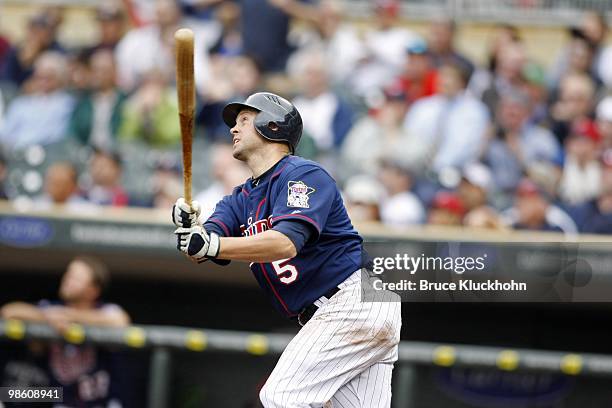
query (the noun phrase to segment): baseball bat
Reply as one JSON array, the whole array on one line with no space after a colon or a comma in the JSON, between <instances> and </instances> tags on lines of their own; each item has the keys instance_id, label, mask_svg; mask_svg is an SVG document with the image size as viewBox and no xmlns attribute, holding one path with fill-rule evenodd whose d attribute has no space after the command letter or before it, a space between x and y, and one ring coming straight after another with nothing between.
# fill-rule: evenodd
<instances>
[{"instance_id":1,"label":"baseball bat","mask_svg":"<svg viewBox=\"0 0 612 408\"><path fill-rule=\"evenodd\" d=\"M195 102L194 63L194 35L191 29L183 28L176 31L174 36L175 40L176 64L176 81L178 101L178 106L182 145L184 196L186 202L191 206L192 198L192 148Z\"/></svg>"}]
</instances>

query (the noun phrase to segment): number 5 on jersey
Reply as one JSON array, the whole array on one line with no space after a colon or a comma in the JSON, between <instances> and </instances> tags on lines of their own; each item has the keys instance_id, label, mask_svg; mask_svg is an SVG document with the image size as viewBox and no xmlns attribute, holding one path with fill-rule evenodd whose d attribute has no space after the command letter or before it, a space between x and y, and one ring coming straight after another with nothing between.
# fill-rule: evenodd
<instances>
[{"instance_id":1,"label":"number 5 on jersey","mask_svg":"<svg viewBox=\"0 0 612 408\"><path fill-rule=\"evenodd\" d=\"M287 258L271 262L275 272L279 278L280 281L285 284L291 284L297 279L298 275L298 271L294 265L287 263L291 258Z\"/></svg>"}]
</instances>

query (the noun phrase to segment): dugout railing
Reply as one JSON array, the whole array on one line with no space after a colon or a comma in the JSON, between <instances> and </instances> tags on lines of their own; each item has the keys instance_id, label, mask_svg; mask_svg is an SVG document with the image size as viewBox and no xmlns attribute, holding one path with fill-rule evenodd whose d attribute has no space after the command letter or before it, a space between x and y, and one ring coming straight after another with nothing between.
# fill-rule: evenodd
<instances>
[{"instance_id":1,"label":"dugout railing","mask_svg":"<svg viewBox=\"0 0 612 408\"><path fill-rule=\"evenodd\" d=\"M62 336L50 327L42 324L0 319L0 340L16 342L32 339L47 341L63 341L74 344L92 344L137 349L151 349L151 359L148 390L149 408L167 408L169 404L171 363L173 352L180 350L196 353L232 352L260 356L280 354L291 339L290 335L158 326L134 326L120 329L116 328L88 327L72 324ZM531 371L555 373L573 377L580 376L612 377L612 356L607 355L493 347L402 341L399 347L399 359L396 364L394 384L393 406L410 407L413 391L414 370L416 366L423 365L443 367L473 367L494 369L509 372Z\"/></svg>"}]
</instances>

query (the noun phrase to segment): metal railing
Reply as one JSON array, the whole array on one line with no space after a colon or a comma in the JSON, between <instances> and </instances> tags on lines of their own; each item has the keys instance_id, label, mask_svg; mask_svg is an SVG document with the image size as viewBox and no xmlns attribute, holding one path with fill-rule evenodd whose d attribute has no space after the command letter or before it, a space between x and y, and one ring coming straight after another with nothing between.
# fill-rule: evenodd
<instances>
[{"instance_id":1,"label":"metal railing","mask_svg":"<svg viewBox=\"0 0 612 408\"><path fill-rule=\"evenodd\" d=\"M0 339L19 341L27 339L50 340L62 340L74 344L86 343L138 349L152 348L151 369L148 394L151 408L163 408L168 406L170 364L173 350L184 350L196 353L209 351L246 353L257 356L281 354L292 336L279 334L263 334L247 332L196 329L166 326L135 326L124 328L87 327L75 324L71 325L62 336L47 325L0 319ZM510 349L491 347L402 341L400 344L396 383L402 384L401 389L394 392L395 406L409 406L413 392L410 387L414 377L414 365L426 365L444 367L467 367L492 368L508 372L521 371L535 371L562 374L569 376L587 376L612 377L612 356L592 354L523 349Z\"/></svg>"}]
</instances>

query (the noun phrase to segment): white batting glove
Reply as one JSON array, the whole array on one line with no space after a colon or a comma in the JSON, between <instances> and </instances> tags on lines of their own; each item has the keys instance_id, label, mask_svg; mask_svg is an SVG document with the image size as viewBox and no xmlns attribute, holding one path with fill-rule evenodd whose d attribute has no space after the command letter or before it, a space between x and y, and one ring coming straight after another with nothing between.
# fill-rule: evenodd
<instances>
[{"instance_id":1,"label":"white batting glove","mask_svg":"<svg viewBox=\"0 0 612 408\"><path fill-rule=\"evenodd\" d=\"M176 202L173 207L172 212L172 220L175 226L179 228L190 228L199 225L198 219L201 213L201 207L198 201L192 201L191 207L181 196Z\"/></svg>"},{"instance_id":2,"label":"white batting glove","mask_svg":"<svg viewBox=\"0 0 612 408\"><path fill-rule=\"evenodd\" d=\"M203 262L209 259L213 259L217 257L219 253L219 246L220 242L219 237L216 233L207 233L205 229L201 226L193 226L195 227L186 228L180 227L176 229L174 233L177 235L177 249L188 255L193 260L199 263Z\"/></svg>"}]
</instances>

